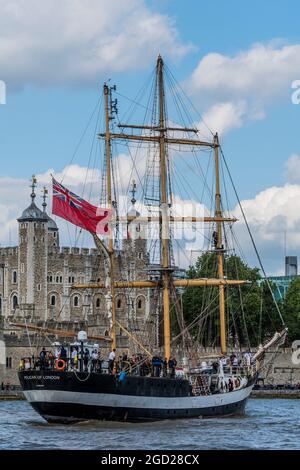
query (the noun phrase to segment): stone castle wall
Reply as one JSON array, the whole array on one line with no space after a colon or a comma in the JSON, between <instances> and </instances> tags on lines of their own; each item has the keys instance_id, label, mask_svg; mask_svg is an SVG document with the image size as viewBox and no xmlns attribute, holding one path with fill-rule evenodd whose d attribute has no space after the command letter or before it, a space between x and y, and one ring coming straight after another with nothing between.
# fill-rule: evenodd
<instances>
[{"instance_id":1,"label":"stone castle wall","mask_svg":"<svg viewBox=\"0 0 300 470\"><path fill-rule=\"evenodd\" d=\"M21 356L31 355L28 339L10 323L19 322L44 326L46 321L48 327L77 331L81 328L87 329L90 334L107 336L110 328L105 297L106 289L77 289L71 286L75 284L85 284L105 281L104 257L96 248L59 247L59 232L54 221L36 207L33 200L31 206L24 212L19 220L19 245L15 247L0 248L0 316L5 319L5 326L1 328L5 349L0 367L0 381L18 382L16 372ZM123 250L115 252L114 269L116 280L147 279L147 267L149 263L146 240L134 239L123 242ZM116 309L118 317L124 326L128 326L128 322L134 321L138 329L143 327L145 318L149 315L149 301L147 289L125 291L119 288L116 292ZM122 329L117 328L118 342L121 348L128 347L128 340ZM36 347L46 346L44 338ZM103 343L102 348L108 351L109 343ZM35 342L37 337L33 336Z\"/></svg>"}]
</instances>

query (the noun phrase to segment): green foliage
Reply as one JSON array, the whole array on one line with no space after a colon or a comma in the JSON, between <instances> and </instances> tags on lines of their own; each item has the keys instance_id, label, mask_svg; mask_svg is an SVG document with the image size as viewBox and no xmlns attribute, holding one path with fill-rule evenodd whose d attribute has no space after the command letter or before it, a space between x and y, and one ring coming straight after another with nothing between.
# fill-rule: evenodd
<instances>
[{"instance_id":1,"label":"green foliage","mask_svg":"<svg viewBox=\"0 0 300 470\"><path fill-rule=\"evenodd\" d=\"M227 322L227 332L229 340L232 344L247 346L256 346L261 342L273 335L276 330L281 328L279 316L268 285L262 281L258 268L251 268L239 257L235 255L225 255L224 260L224 273L227 279L235 279L248 280L249 284L241 286L229 286L225 288L225 303ZM183 294L183 305L186 324L191 324L200 314L204 317L202 321L196 323L192 330L192 334L205 346L219 345L219 287L202 287L196 288L188 287ZM197 259L196 265L189 268L187 272L187 278L217 278L217 253L205 253ZM299 287L299 301L300 299L300 285ZM300 300L298 309L300 314Z\"/></svg>"},{"instance_id":2,"label":"green foliage","mask_svg":"<svg viewBox=\"0 0 300 470\"><path fill-rule=\"evenodd\" d=\"M285 297L283 305L283 312L284 318L288 328L288 339L289 343L297 339L300 339L300 278L295 278L290 284Z\"/></svg>"}]
</instances>

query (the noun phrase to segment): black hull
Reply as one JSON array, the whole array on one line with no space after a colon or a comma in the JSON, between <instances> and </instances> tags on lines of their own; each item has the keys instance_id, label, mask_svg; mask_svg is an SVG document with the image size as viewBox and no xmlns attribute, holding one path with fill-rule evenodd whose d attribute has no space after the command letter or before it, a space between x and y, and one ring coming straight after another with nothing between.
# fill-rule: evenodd
<instances>
[{"instance_id":1,"label":"black hull","mask_svg":"<svg viewBox=\"0 0 300 470\"><path fill-rule=\"evenodd\" d=\"M125 422L139 422L156 421L170 419L205 418L220 417L227 417L235 415L243 415L245 412L245 407L247 399L234 404L221 406L195 409L174 409L170 410L158 409L151 409L147 410L138 408L133 409L123 408L113 408L107 407L89 406L77 404L45 403L32 403L33 408L49 423L57 423L68 424L82 421L93 420L101 420Z\"/></svg>"},{"instance_id":2,"label":"black hull","mask_svg":"<svg viewBox=\"0 0 300 470\"><path fill-rule=\"evenodd\" d=\"M246 402L251 392L253 383L248 382L244 389L223 394L195 397L192 394L190 385L188 381L165 378L134 377L128 377L120 383L114 376L106 374L75 374L71 372L21 371L19 375L20 381L26 397L32 406L43 418L49 422L69 423L87 420L100 420L138 422L143 422L170 419L185 419L190 418L221 417L244 414Z\"/></svg>"}]
</instances>

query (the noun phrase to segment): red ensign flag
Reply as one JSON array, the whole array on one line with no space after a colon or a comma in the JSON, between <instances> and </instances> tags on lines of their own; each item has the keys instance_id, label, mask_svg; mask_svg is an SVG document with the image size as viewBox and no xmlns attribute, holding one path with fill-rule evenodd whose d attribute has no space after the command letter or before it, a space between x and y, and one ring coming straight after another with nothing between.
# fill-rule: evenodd
<instances>
[{"instance_id":1,"label":"red ensign flag","mask_svg":"<svg viewBox=\"0 0 300 470\"><path fill-rule=\"evenodd\" d=\"M101 208L94 206L78 196L69 190L52 178L53 190L52 213L67 220L73 224L89 231L90 232L104 235L108 233L109 230L108 223L112 214L112 209Z\"/></svg>"}]
</instances>

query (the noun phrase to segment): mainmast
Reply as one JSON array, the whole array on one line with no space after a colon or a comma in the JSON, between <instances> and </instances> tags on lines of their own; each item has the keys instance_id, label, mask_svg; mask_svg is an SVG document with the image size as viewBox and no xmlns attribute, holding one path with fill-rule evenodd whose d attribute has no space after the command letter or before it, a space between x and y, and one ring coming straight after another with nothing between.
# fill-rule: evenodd
<instances>
[{"instance_id":1,"label":"mainmast","mask_svg":"<svg viewBox=\"0 0 300 470\"><path fill-rule=\"evenodd\" d=\"M219 159L219 145L218 134L216 133L214 137L214 145L215 167L215 179L216 183L215 202L215 212L217 231L217 237L216 250L217 254L218 276L220 280L224 279L223 259L223 255L224 249L222 238L222 218L221 195L220 182ZM219 284L219 306L220 328L220 336L221 354L226 355L227 351L226 332L225 309L224 284Z\"/></svg>"},{"instance_id":2,"label":"mainmast","mask_svg":"<svg viewBox=\"0 0 300 470\"><path fill-rule=\"evenodd\" d=\"M114 104L111 99L111 88L104 84L106 132L98 135L105 139L106 153L107 201L109 207L113 208L112 193L111 160L111 139L155 143L159 148L160 190L160 213L158 218L140 217L138 221L149 222L157 221L159 225L159 230L161 245L161 259L162 279L158 281L148 280L115 281L114 276L114 255L113 232L110 233L108 248L110 263L110 283L84 284L76 284L75 288L93 288L98 289L109 287L112 300L111 309L112 314L111 331L112 348L116 348L116 325L120 326L116 319L114 297L114 289L139 288L162 288L163 294L164 340L165 357L169 359L171 354L170 327L170 287L196 287L215 286L219 288L220 333L222 354L226 354L226 333L224 288L230 285L235 286L247 284L246 280L229 280L224 277L223 263L224 251L222 239L222 226L224 222L234 223L236 219L222 216L219 167L219 141L216 133L212 142L203 141L198 138L198 132L197 128L175 127L169 127L166 122L165 105L164 76L163 72L164 66L161 56L159 55L156 68L159 106L159 123L153 126L123 123L117 126L123 130L118 133L110 133L110 125L111 113L114 108ZM216 193L215 198L215 213L213 217L177 217L169 215L168 187L167 146L172 144L213 149L215 160ZM215 244L218 262L218 275L216 279L209 278L191 279L172 279L170 262L170 224L177 221L186 222L216 222L217 231ZM180 132L197 134L195 138L178 137ZM152 132L136 135L133 130L148 130ZM177 136L171 137L168 131L177 131ZM130 129L132 133L125 133L123 129Z\"/></svg>"},{"instance_id":3,"label":"mainmast","mask_svg":"<svg viewBox=\"0 0 300 470\"><path fill-rule=\"evenodd\" d=\"M165 119L165 99L164 90L163 67L163 61L161 56L159 55L157 62L157 73L159 97L159 139L160 175L160 206L159 229L161 244L161 254L163 273L163 300L164 332L164 346L165 356L168 360L171 354L170 337L170 257L169 234L169 227L167 183L167 169L166 156L165 133L166 126Z\"/></svg>"},{"instance_id":4,"label":"mainmast","mask_svg":"<svg viewBox=\"0 0 300 470\"><path fill-rule=\"evenodd\" d=\"M112 106L111 99L111 89L105 83L103 89L104 94L105 106L105 143L106 165L106 174L107 196L107 204L109 209L113 209L112 196L112 188L111 165L111 147L110 124L110 111ZM112 350L116 348L116 314L114 290L114 251L113 234L113 230L111 227L109 234L108 246L108 250L110 262L110 274L109 285L111 300L111 323L110 336L112 341L111 346Z\"/></svg>"}]
</instances>

